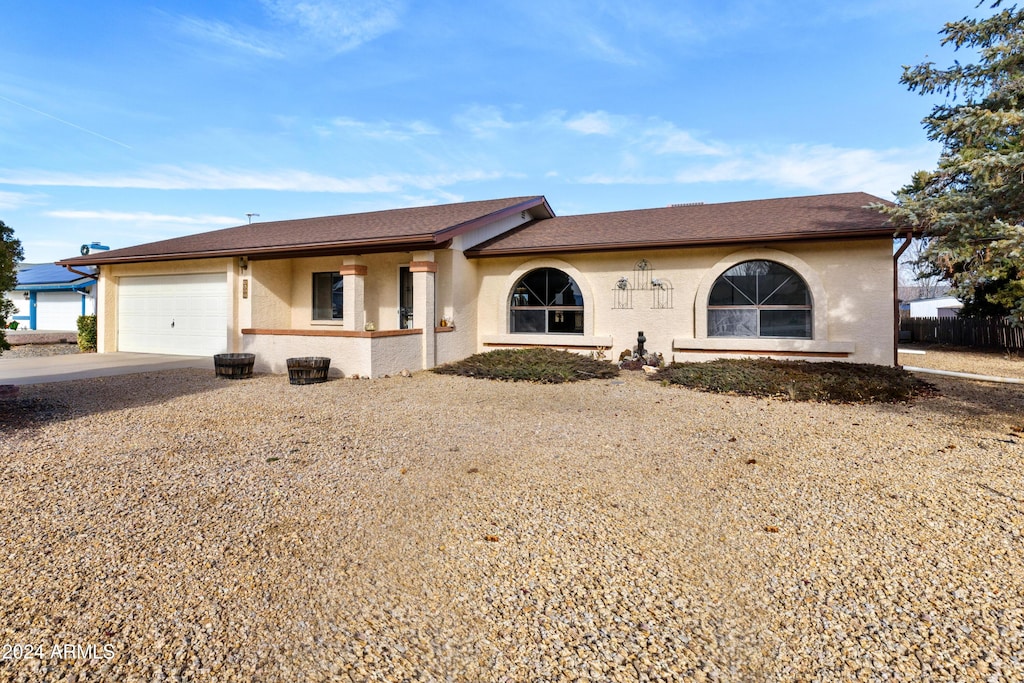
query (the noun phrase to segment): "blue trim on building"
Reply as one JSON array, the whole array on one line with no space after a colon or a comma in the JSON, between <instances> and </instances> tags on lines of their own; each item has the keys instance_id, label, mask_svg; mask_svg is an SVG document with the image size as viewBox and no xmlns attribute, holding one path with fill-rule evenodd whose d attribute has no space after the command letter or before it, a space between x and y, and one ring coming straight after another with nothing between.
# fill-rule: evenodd
<instances>
[{"instance_id":1,"label":"blue trim on building","mask_svg":"<svg viewBox=\"0 0 1024 683\"><path fill-rule=\"evenodd\" d=\"M37 293L34 291L30 291L29 308L29 327L31 331L37 329L37 319L36 315L37 301Z\"/></svg>"},{"instance_id":2,"label":"blue trim on building","mask_svg":"<svg viewBox=\"0 0 1024 683\"><path fill-rule=\"evenodd\" d=\"M32 285L17 285L13 291L80 291L95 284L95 280L86 280L80 283L68 284Z\"/></svg>"}]
</instances>

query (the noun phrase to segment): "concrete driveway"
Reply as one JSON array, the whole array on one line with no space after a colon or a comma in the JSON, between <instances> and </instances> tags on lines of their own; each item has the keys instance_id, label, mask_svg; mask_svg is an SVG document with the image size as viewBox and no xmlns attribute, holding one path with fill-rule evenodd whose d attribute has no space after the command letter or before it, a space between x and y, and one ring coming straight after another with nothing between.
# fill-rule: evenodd
<instances>
[{"instance_id":1,"label":"concrete driveway","mask_svg":"<svg viewBox=\"0 0 1024 683\"><path fill-rule=\"evenodd\" d=\"M0 384L24 385L51 382L185 368L197 368L213 370L213 358L206 356L188 356L115 352L111 353L87 353L37 357L7 358L0 356Z\"/></svg>"}]
</instances>

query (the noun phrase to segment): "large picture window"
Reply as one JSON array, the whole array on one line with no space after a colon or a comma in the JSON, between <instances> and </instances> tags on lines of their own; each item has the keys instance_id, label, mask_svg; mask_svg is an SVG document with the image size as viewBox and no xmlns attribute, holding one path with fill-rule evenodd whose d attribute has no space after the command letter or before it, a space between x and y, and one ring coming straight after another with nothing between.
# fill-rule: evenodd
<instances>
[{"instance_id":1,"label":"large picture window","mask_svg":"<svg viewBox=\"0 0 1024 683\"><path fill-rule=\"evenodd\" d=\"M313 274L313 286L312 319L320 321L343 320L343 277L338 273L326 272Z\"/></svg>"},{"instance_id":2,"label":"large picture window","mask_svg":"<svg viewBox=\"0 0 1024 683\"><path fill-rule=\"evenodd\" d=\"M510 301L510 333L557 334L583 334L584 310L582 293L577 284L565 273L555 268L540 268L527 273L513 288Z\"/></svg>"},{"instance_id":3,"label":"large picture window","mask_svg":"<svg viewBox=\"0 0 1024 683\"><path fill-rule=\"evenodd\" d=\"M708 337L722 337L812 338L812 305L809 288L800 276L784 265L771 261L756 260L740 263L725 271L714 283L708 300Z\"/></svg>"}]
</instances>

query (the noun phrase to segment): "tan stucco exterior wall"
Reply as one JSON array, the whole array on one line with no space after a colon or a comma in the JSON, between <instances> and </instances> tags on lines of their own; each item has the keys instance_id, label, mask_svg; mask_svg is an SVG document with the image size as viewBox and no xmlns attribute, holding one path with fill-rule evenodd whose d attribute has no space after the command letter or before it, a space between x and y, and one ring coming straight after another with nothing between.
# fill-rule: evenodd
<instances>
[{"instance_id":1,"label":"tan stucco exterior wall","mask_svg":"<svg viewBox=\"0 0 1024 683\"><path fill-rule=\"evenodd\" d=\"M373 322L377 333L399 330L399 268L415 260L433 260L436 252L422 253L398 252L357 256L337 256L254 262L251 266L254 278L253 289L260 294L253 301L253 328L260 330L288 330L346 334L363 332L365 323ZM426 334L434 335L432 326L429 332L408 335L363 337L268 334L246 334L240 341L244 351L257 354L255 369L261 372L285 373L287 357L317 355L332 358L332 371L346 375L376 376L396 373L403 369L417 370L434 365L434 358L424 359ZM365 275L345 275L346 310L357 289L363 294L358 320L324 321L312 319L312 275L319 272L338 272L353 266L365 269ZM356 288L354 278L360 278L362 285Z\"/></svg>"},{"instance_id":2,"label":"tan stucco exterior wall","mask_svg":"<svg viewBox=\"0 0 1024 683\"><path fill-rule=\"evenodd\" d=\"M666 360L704 360L721 355L750 354L847 360L888 365L893 363L892 251L889 239L778 244L765 247L717 247L529 257L467 259L461 251L445 251L251 261L246 268L231 258L102 266L99 277L99 351L117 351L117 289L119 277L226 272L229 294L228 349L267 355L257 367L283 373L283 358L294 355L328 355L345 374L366 374L429 367L500 346L547 345L584 352L602 349L610 360L636 344L637 331L645 332L647 350L663 353ZM813 296L814 326L812 340L708 338L706 302L713 281L733 264L752 259L776 260L795 270L807 283ZM363 331L346 329L345 321L312 321L312 273L338 271L346 263L356 262L367 269L363 281L365 320L375 322L377 331L398 330L399 267L412 261L435 261L437 273L418 273L415 282L434 284L432 301L433 315L420 316L426 337L351 338L241 335L241 329ZM509 296L514 285L527 271L548 266L567 272L580 285L585 305L583 335L509 335ZM454 320L454 329L436 333L428 323L444 319ZM615 286L622 277L630 283L626 291ZM650 287L652 278L665 283L663 288ZM640 261L647 261L647 270L636 268Z\"/></svg>"},{"instance_id":3,"label":"tan stucco exterior wall","mask_svg":"<svg viewBox=\"0 0 1024 683\"><path fill-rule=\"evenodd\" d=\"M837 359L888 365L893 363L892 253L890 239L818 243L790 243L768 247L723 247L566 255L554 257L478 259L478 306L478 350L517 344L543 344L589 350L609 348L609 359L636 345L637 331L644 331L648 351L661 352L667 360L704 360L720 355L766 355ZM706 331L706 303L711 284L724 271L739 262L758 259L777 260L798 272L812 290L814 315L813 340L793 340L708 338ZM585 307L583 335L513 335L508 333L509 297L516 282L529 271L541 267L559 268L574 278L584 294ZM621 277L631 284L626 292L615 287ZM651 277L665 283L664 289L650 287ZM636 269L642 259L650 265L646 272Z\"/></svg>"},{"instance_id":4,"label":"tan stucco exterior wall","mask_svg":"<svg viewBox=\"0 0 1024 683\"><path fill-rule=\"evenodd\" d=\"M437 312L438 320L443 317L454 323L454 330L438 334L436 340L436 364L443 364L464 358L477 352L478 307L479 288L477 266L477 262L466 258L462 252L447 251L438 253L439 257Z\"/></svg>"},{"instance_id":5,"label":"tan stucco exterior wall","mask_svg":"<svg viewBox=\"0 0 1024 683\"><path fill-rule=\"evenodd\" d=\"M319 272L339 272L347 258L340 256L257 261L251 264L254 291L259 293L254 299L253 327L285 329L353 329L347 321L314 321L312 317L312 275ZM410 263L414 259L410 252L367 255L354 259L367 268L363 278L365 295L363 306L366 322L373 322L378 330L399 329L398 300L399 267Z\"/></svg>"},{"instance_id":6,"label":"tan stucco exterior wall","mask_svg":"<svg viewBox=\"0 0 1024 683\"><path fill-rule=\"evenodd\" d=\"M259 328L277 328L288 327L292 318L292 290L293 286L292 275L292 259L282 260L262 260L250 262L248 272L251 279L250 290L251 326Z\"/></svg>"}]
</instances>

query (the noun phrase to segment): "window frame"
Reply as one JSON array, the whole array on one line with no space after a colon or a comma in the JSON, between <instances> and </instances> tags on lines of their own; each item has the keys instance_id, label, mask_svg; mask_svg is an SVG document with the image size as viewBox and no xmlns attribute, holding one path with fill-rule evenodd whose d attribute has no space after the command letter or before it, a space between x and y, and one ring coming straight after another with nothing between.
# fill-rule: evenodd
<instances>
[{"instance_id":1,"label":"window frame","mask_svg":"<svg viewBox=\"0 0 1024 683\"><path fill-rule=\"evenodd\" d=\"M398 320L398 329L414 329L415 287L414 275L408 263L398 266L398 282L397 286L398 294L397 306Z\"/></svg>"},{"instance_id":2,"label":"window frame","mask_svg":"<svg viewBox=\"0 0 1024 683\"><path fill-rule=\"evenodd\" d=\"M795 269L781 262L767 258L751 258L733 264L719 274L712 282L707 294L706 317L708 338L763 339L769 340L780 339L814 340L815 336L815 318L814 301L810 285ZM761 279L769 273L754 273L754 300L736 284L726 277L729 273L745 265L760 263L781 269L790 275L787 279L762 296L760 287ZM806 335L774 334L765 334L762 325L762 314L767 312L806 311ZM751 311L753 315L753 334L715 334L715 327L712 323L712 317L716 311ZM771 298L790 282L791 279L801 286L807 304L765 304ZM751 304L712 304L711 300L720 282L725 282Z\"/></svg>"},{"instance_id":3,"label":"window frame","mask_svg":"<svg viewBox=\"0 0 1024 683\"><path fill-rule=\"evenodd\" d=\"M311 321L315 323L340 323L344 321L344 276L334 270L325 272L313 272L311 279L312 286L311 297ZM326 276L331 276L331 317L318 317L319 311L324 307L318 307L318 280ZM341 296L337 310L337 316L335 313L334 296ZM335 291L335 286L340 286L340 291Z\"/></svg>"},{"instance_id":4,"label":"window frame","mask_svg":"<svg viewBox=\"0 0 1024 683\"><path fill-rule=\"evenodd\" d=\"M521 275L512 286L508 298L508 330L510 334L523 335L531 334L552 335L566 335L583 336L585 331L585 300L582 289L576 279L560 268L549 266L540 266L529 270ZM544 330L517 330L516 320L518 312L529 313L543 313ZM545 290L542 296L526 284L526 280L540 271L545 271ZM574 313L575 322L573 331L561 330L551 330L552 322L562 323L566 312ZM550 272L557 273L569 282L556 293L550 291ZM580 305L553 304L557 294L563 294L567 290L571 292L574 300L578 295ZM528 300L531 296L543 302L537 305L516 303L522 297Z\"/></svg>"}]
</instances>

